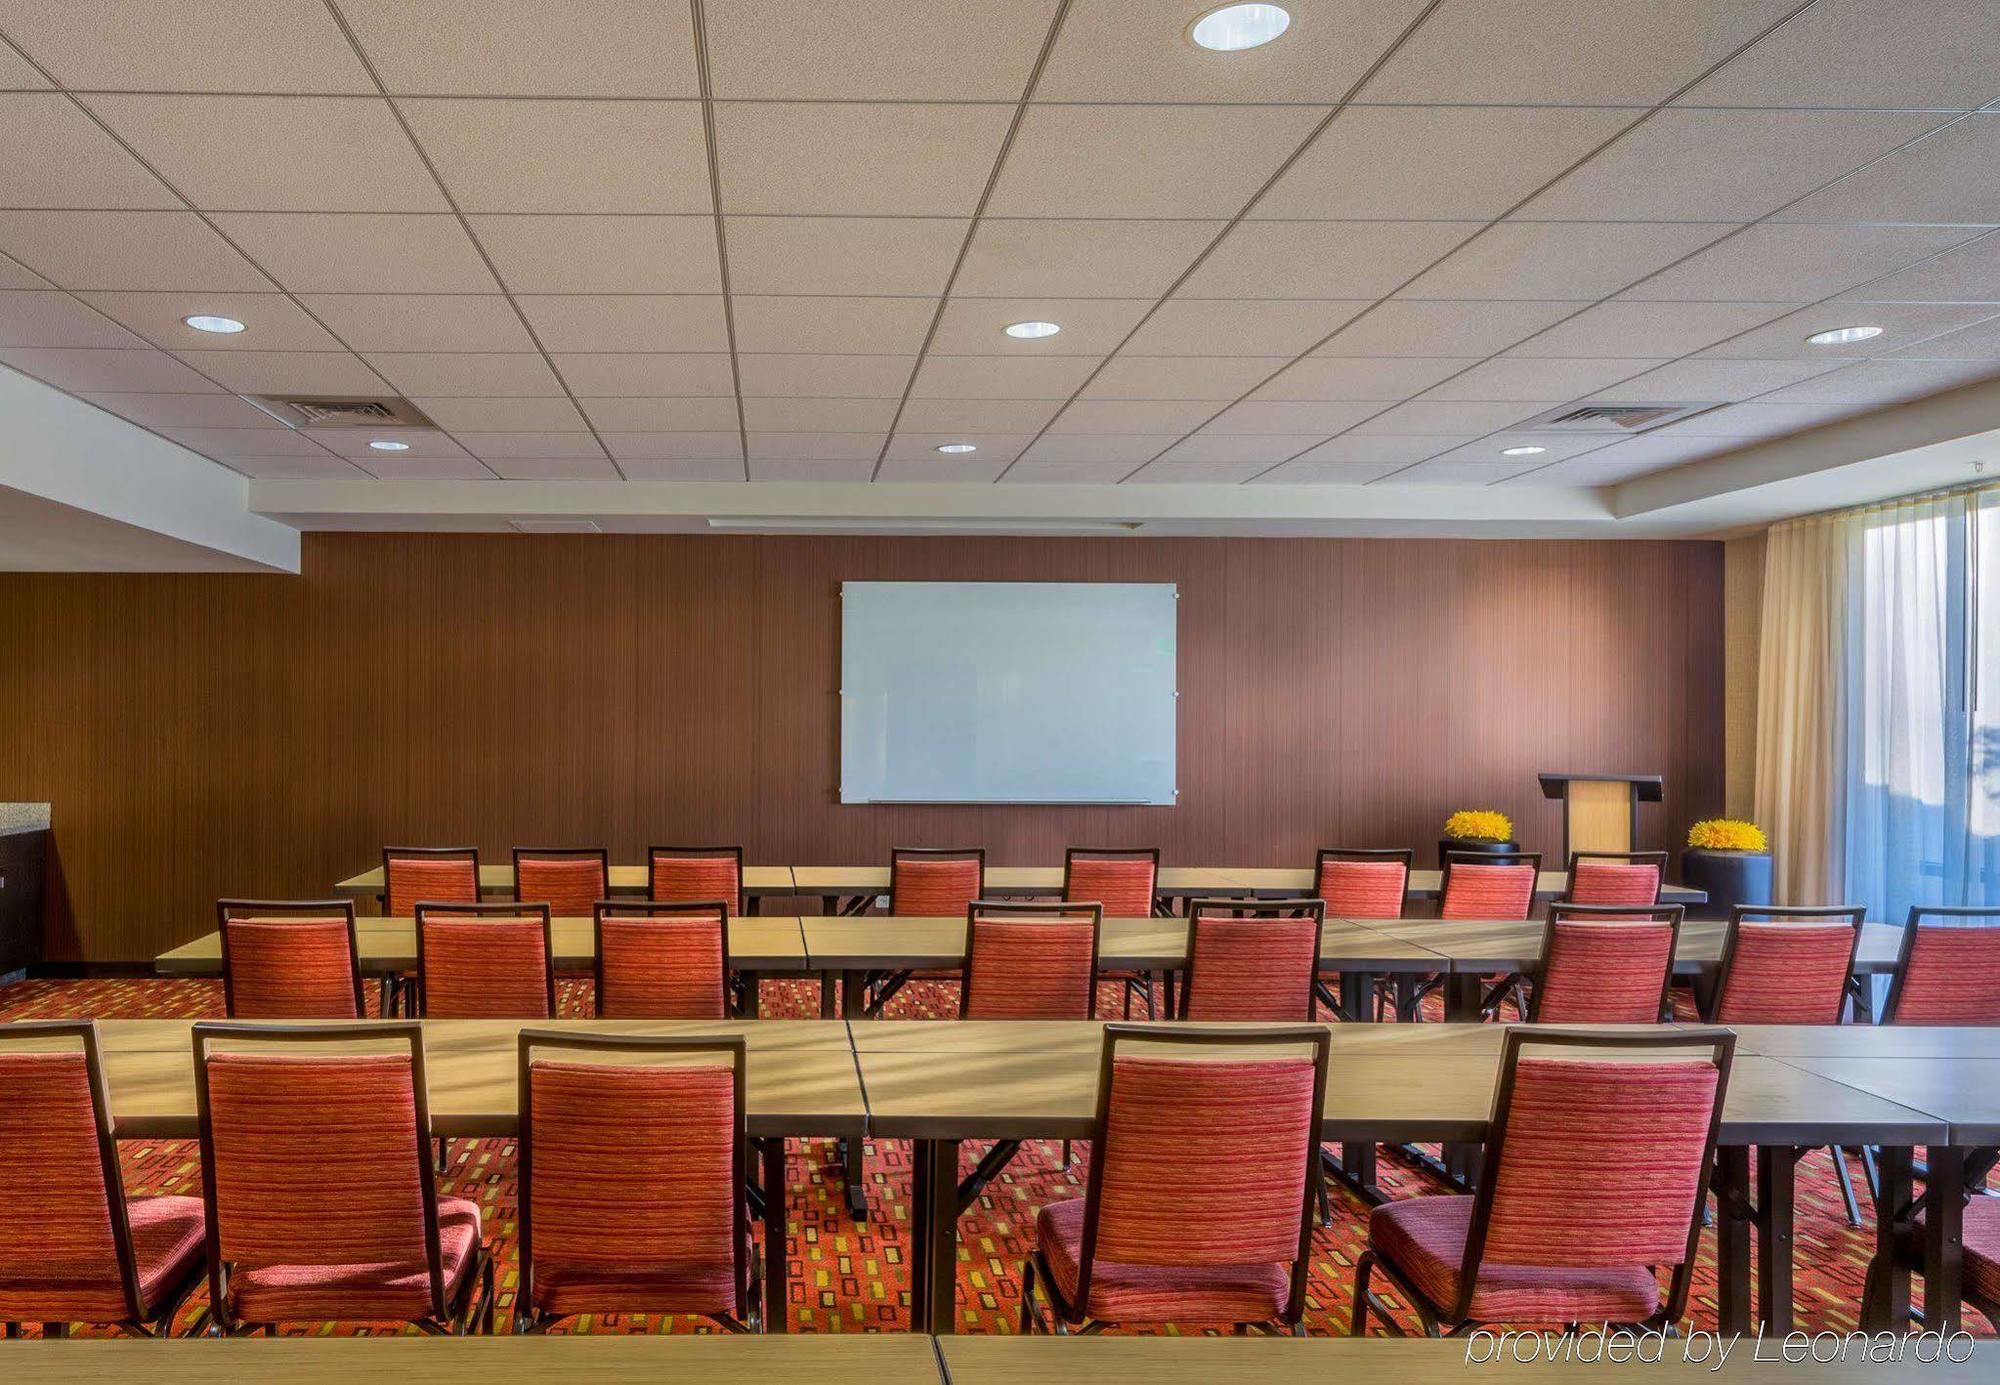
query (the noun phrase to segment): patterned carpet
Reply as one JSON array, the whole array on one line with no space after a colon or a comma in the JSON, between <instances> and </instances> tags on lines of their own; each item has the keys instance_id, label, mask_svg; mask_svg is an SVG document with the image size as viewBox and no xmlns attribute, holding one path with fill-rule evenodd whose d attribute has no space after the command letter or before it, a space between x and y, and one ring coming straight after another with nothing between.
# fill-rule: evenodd
<instances>
[{"instance_id":1,"label":"patterned carpet","mask_svg":"<svg viewBox=\"0 0 2000 1385\"><path fill-rule=\"evenodd\" d=\"M791 1283L790 1330L805 1332L904 1330L908 1325L910 1162L908 1145L889 1142L865 1147L869 1220L858 1226L845 1211L841 1173L832 1143L795 1141L788 1156L788 1249ZM1068 1172L1061 1170L1059 1145L1031 1143L961 1221L958 1314L961 1332L1012 1332L1019 1321L1019 1268L1032 1240L1035 1211L1046 1202L1083 1196L1086 1147ZM1852 1331L1873 1235L1863 1191L1863 1228L1847 1226L1828 1153L1820 1150L1799 1165L1796 1245L1798 1326L1805 1331ZM27 982L0 989L0 1020L83 1015L110 1018L221 1016L219 981L150 979ZM501 1331L511 1313L515 1228L514 1148L511 1142L459 1140L451 1146L452 1167L439 1191L479 1201L501 1273ZM1333 1223L1316 1231L1307 1325L1313 1334L1345 1334L1349 1320L1352 1265L1366 1242L1366 1207L1335 1192ZM191 1142L128 1142L121 1151L130 1194L199 1193L199 1164ZM772 1018L818 1016L818 991L804 982L766 982L762 1012ZM568 1331L707 1331L702 1320L604 1317L572 1320ZM891 1004L891 1017L955 1012L950 986L918 982ZM1713 1236L1705 1235L1691 1308L1695 1326L1714 1328ZM1440 1191L1432 1178L1384 1152L1382 1186L1399 1197ZM564 1013L587 1013L587 982L564 982ZM322 1333L366 1332L366 1324L313 1328ZM1114 1013L1115 996L1107 986L1103 1013ZM1968 1309L1969 1326L1983 1333L1986 1325ZM981 1148L967 1150L967 1172ZM1857 1160L1852 1177L1865 1189Z\"/></svg>"}]
</instances>

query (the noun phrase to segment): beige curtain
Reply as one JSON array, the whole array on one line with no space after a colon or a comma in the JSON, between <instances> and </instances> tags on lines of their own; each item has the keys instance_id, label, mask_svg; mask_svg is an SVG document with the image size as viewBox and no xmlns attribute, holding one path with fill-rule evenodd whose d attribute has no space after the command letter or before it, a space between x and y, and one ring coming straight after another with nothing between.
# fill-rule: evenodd
<instances>
[{"instance_id":1,"label":"beige curtain","mask_svg":"<svg viewBox=\"0 0 2000 1385\"><path fill-rule=\"evenodd\" d=\"M1858 529L1858 513L1815 516L1774 526L1768 534L1761 620L1754 799L1756 818L1770 836L1774 873L1774 902L1781 904L1839 903L1844 881L1842 792L1845 727L1842 681L1845 665L1850 541Z\"/></svg>"}]
</instances>

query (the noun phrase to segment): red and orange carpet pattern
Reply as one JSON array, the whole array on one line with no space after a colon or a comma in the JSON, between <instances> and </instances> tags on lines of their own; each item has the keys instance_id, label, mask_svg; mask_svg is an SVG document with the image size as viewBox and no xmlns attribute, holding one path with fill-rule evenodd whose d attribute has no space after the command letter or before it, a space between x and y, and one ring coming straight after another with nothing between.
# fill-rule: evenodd
<instances>
[{"instance_id":1,"label":"red and orange carpet pattern","mask_svg":"<svg viewBox=\"0 0 2000 1385\"><path fill-rule=\"evenodd\" d=\"M907 1330L911 1160L906 1143L867 1144L864 1165L870 1218L857 1225L844 1208L842 1170L830 1141L792 1144L786 1193L791 1291L790 1330L804 1332ZM1032 1242L1035 1213L1042 1204L1083 1195L1086 1147L1064 1172L1057 1144L1030 1144L960 1223L958 1331L1007 1332L1018 1330L1020 1265ZM1828 1153L1819 1150L1799 1165L1796 1253L1799 1328L1810 1331L1853 1331L1874 1234L1858 1160L1851 1167L1863 1204L1863 1227L1847 1225ZM0 989L0 1020L69 1016L116 1018L221 1016L220 982L152 978L27 982ZM516 1234L515 1151L510 1141L458 1141L451 1145L452 1166L439 1191L479 1201L501 1276L499 1330L510 1323ZM1354 1260L1366 1245L1366 1207L1335 1190L1333 1223L1317 1230L1307 1321L1311 1334L1345 1334L1349 1321ZM198 1155L189 1142L127 1142L122 1154L129 1193L200 1193ZM817 1017L818 990L804 982L765 982L761 1007L768 1018ZM891 1004L892 1017L955 1014L955 996L946 984L916 982ZM708 1331L701 1320L605 1317L572 1320L568 1331ZM1696 1326L1715 1327L1713 1238L1706 1235L1690 1311ZM1431 1178L1384 1152L1382 1186L1398 1197L1441 1191ZM587 983L565 982L564 1013L587 1014ZM310 1328L317 1333L363 1333L370 1324ZM1102 1012L1116 1014L1114 988L1106 986ZM1976 1314L1967 1312L1973 1330L1988 1331ZM1214 1331L1213 1325L1188 1324L1186 1332ZM967 1169L982 1149L967 1150Z\"/></svg>"}]
</instances>

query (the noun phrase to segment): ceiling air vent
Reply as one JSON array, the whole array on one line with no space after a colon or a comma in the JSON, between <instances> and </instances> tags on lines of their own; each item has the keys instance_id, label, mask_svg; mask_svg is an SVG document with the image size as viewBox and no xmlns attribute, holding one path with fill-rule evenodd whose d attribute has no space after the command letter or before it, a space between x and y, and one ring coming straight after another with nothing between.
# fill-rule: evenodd
<instances>
[{"instance_id":1,"label":"ceiling air vent","mask_svg":"<svg viewBox=\"0 0 2000 1385\"><path fill-rule=\"evenodd\" d=\"M1642 432L1691 417L1717 407L1716 403L1606 403L1564 406L1512 427L1509 432L1547 431L1593 433Z\"/></svg>"},{"instance_id":2,"label":"ceiling air vent","mask_svg":"<svg viewBox=\"0 0 2000 1385\"><path fill-rule=\"evenodd\" d=\"M513 519L508 522L515 531L526 534L569 534L602 533L601 527L594 521L583 519Z\"/></svg>"},{"instance_id":3,"label":"ceiling air vent","mask_svg":"<svg viewBox=\"0 0 2000 1385\"><path fill-rule=\"evenodd\" d=\"M298 428L335 428L434 427L433 423L408 400L397 398L360 399L335 396L258 396L252 401L281 421Z\"/></svg>"}]
</instances>

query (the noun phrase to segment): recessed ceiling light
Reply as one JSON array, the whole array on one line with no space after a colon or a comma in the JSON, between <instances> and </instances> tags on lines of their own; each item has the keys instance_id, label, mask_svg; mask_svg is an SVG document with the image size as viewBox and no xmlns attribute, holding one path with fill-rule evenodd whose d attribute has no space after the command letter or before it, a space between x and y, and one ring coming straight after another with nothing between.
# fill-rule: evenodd
<instances>
[{"instance_id":1,"label":"recessed ceiling light","mask_svg":"<svg viewBox=\"0 0 2000 1385\"><path fill-rule=\"evenodd\" d=\"M1280 37L1289 27L1292 18L1285 9L1277 5L1252 3L1226 5L1208 12L1194 21L1188 32L1192 41L1202 48L1222 52L1235 52L1262 46Z\"/></svg>"},{"instance_id":2,"label":"recessed ceiling light","mask_svg":"<svg viewBox=\"0 0 2000 1385\"><path fill-rule=\"evenodd\" d=\"M389 439L376 439L369 442L370 449L386 452L400 452L409 450L410 444L404 441Z\"/></svg>"},{"instance_id":3,"label":"recessed ceiling light","mask_svg":"<svg viewBox=\"0 0 2000 1385\"><path fill-rule=\"evenodd\" d=\"M1547 451L1543 446L1524 445L1504 448L1500 450L1502 456L1521 456L1538 455Z\"/></svg>"},{"instance_id":4,"label":"recessed ceiling light","mask_svg":"<svg viewBox=\"0 0 2000 1385\"><path fill-rule=\"evenodd\" d=\"M937 446L935 450L942 454L954 455L971 453L977 450L976 444L962 443L950 443Z\"/></svg>"},{"instance_id":5,"label":"recessed ceiling light","mask_svg":"<svg viewBox=\"0 0 2000 1385\"><path fill-rule=\"evenodd\" d=\"M246 326L243 322L229 317L217 315L197 314L185 317L183 321L189 327L199 331L218 334L233 334L243 332Z\"/></svg>"},{"instance_id":6,"label":"recessed ceiling light","mask_svg":"<svg viewBox=\"0 0 2000 1385\"><path fill-rule=\"evenodd\" d=\"M1006 335L1018 339L1040 339L1055 335L1062 330L1059 324L1046 321L1025 321L1011 324L1004 329Z\"/></svg>"},{"instance_id":7,"label":"recessed ceiling light","mask_svg":"<svg viewBox=\"0 0 2000 1385\"><path fill-rule=\"evenodd\" d=\"M1881 335L1884 330L1881 326L1859 325L1832 329L1812 334L1805 339L1808 344L1823 346L1842 345L1869 340Z\"/></svg>"}]
</instances>

